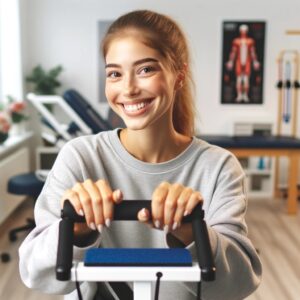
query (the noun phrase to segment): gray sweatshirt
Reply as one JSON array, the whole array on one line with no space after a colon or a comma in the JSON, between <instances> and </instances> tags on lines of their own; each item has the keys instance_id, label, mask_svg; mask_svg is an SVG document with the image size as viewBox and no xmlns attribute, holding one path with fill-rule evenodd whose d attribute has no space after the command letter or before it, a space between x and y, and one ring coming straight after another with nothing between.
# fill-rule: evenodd
<instances>
[{"instance_id":1,"label":"gray sweatshirt","mask_svg":"<svg viewBox=\"0 0 300 300\"><path fill-rule=\"evenodd\" d=\"M77 299L74 282L60 282L55 279L55 269L58 239L58 228L60 217L60 201L64 191L72 187L77 182L82 182L88 178L93 180L106 179L114 190L119 188L123 193L125 199L150 199L155 188L163 181L182 184L200 192L204 200L203 206L217 270L216 281L202 284L203 299L219 300L229 300L242 299L254 291L259 284L262 271L261 264L255 249L247 236L247 227L244 220L247 204L244 182L245 175L238 161L230 152L194 137L188 148L177 157L167 162L153 164L140 161L129 154L120 142L117 129L89 136L79 137L67 143L61 150L36 203L35 210L36 227L26 238L19 249L21 278L28 287L49 293L66 295L64 299ZM74 247L74 260L81 260L86 249L92 247L100 247L133 248L159 248L176 246L163 231L150 228L138 222L123 222L113 222L93 244L86 248ZM160 299L169 300L189 300L196 299L196 283L182 283L162 282L160 288ZM90 300L94 297L97 287L96 283L85 282L81 286L84 299ZM187 247L196 261L195 246L193 242Z\"/></svg>"}]
</instances>

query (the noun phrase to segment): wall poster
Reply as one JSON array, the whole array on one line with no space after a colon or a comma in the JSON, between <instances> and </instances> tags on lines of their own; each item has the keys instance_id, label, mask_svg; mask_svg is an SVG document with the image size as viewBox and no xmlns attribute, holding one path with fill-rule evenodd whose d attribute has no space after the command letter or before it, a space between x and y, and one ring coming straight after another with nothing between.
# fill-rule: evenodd
<instances>
[{"instance_id":1,"label":"wall poster","mask_svg":"<svg viewBox=\"0 0 300 300\"><path fill-rule=\"evenodd\" d=\"M264 63L265 31L266 23L262 21L223 21L223 40L222 63L222 71L221 104L263 104L263 85Z\"/></svg>"}]
</instances>

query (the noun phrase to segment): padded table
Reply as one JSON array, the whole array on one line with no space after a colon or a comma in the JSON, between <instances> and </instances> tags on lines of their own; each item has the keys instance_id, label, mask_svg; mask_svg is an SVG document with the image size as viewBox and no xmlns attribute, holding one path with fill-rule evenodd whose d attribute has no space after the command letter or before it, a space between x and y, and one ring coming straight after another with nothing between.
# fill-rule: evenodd
<instances>
[{"instance_id":1,"label":"padded table","mask_svg":"<svg viewBox=\"0 0 300 300\"><path fill-rule=\"evenodd\" d=\"M289 162L288 177L288 189L287 210L288 214L296 214L298 210L297 200L298 196L297 186L298 184L298 172L300 152L300 139L284 136L240 136L206 135L201 135L200 138L210 143L226 149L232 152L236 157L241 158L256 156L269 156L280 157L284 156L288 157ZM278 173L279 164L276 162L275 187L275 195L279 196L278 183Z\"/></svg>"}]
</instances>

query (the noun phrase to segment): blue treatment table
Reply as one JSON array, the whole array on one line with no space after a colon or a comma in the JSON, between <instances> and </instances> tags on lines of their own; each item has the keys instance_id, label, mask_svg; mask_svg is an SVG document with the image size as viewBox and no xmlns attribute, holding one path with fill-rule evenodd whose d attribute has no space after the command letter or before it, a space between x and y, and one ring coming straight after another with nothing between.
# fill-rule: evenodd
<instances>
[{"instance_id":1,"label":"blue treatment table","mask_svg":"<svg viewBox=\"0 0 300 300\"><path fill-rule=\"evenodd\" d=\"M198 137L210 143L226 149L233 153L236 157L241 158L256 156L273 156L278 158L284 156L288 157L289 162L288 187L287 214L297 214L298 209L297 200L298 194L297 192L300 150L300 139L284 136L239 136L207 135L203 135ZM275 188L274 192L277 197L279 194L278 185L279 163L276 164L275 184Z\"/></svg>"}]
</instances>

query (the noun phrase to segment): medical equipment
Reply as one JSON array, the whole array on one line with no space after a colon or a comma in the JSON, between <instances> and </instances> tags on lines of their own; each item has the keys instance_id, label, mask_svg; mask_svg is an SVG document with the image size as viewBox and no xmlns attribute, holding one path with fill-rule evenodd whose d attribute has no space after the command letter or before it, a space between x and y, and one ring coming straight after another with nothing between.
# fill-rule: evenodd
<instances>
[{"instance_id":1,"label":"medical equipment","mask_svg":"<svg viewBox=\"0 0 300 300\"><path fill-rule=\"evenodd\" d=\"M159 285L159 281L185 281L198 282L198 299L201 299L201 281L211 281L215 280L215 267L206 224L204 220L204 211L199 203L191 214L183 219L182 222L192 222L193 231L196 248L197 257L199 266L195 264L191 266L172 267L159 264L155 266L128 266L128 260L124 260L123 265L126 264L127 266L115 266L111 267L103 266L86 266L82 262L73 264L73 228L75 222L85 222L85 218L81 216L77 215L72 205L69 201L65 201L61 216L62 216L59 226L59 240L57 252L56 278L61 281L66 281L71 280L77 282L78 294L80 293L78 281L93 281L97 282L104 281L134 281L134 300L139 299L148 300L152 299L152 287L151 282L157 281L157 288ZM147 208L151 213L151 201L133 200L124 201L115 206L114 215L114 220L118 221L127 220L137 220L137 213L143 208ZM136 258L146 249L134 249ZM158 256L162 254L162 249L152 249L149 251L156 251ZM178 249L168 249L168 251L178 251ZM158 288L156 291L156 299L158 299ZM102 248L97 255L101 255Z\"/></svg>"},{"instance_id":2,"label":"medical equipment","mask_svg":"<svg viewBox=\"0 0 300 300\"><path fill-rule=\"evenodd\" d=\"M61 96L43 95L36 95L31 93L27 95L27 98L33 105L41 114L44 119L44 124L53 129L57 133L58 137L65 141L71 140L75 136L86 134L90 134L93 132L76 113L64 100ZM47 108L47 105L54 106L59 106L59 110L64 113L72 120L72 124L65 124L59 121L58 120L56 115L52 111ZM58 142L57 140L52 142ZM46 136L43 137L47 138Z\"/></svg>"}]
</instances>

